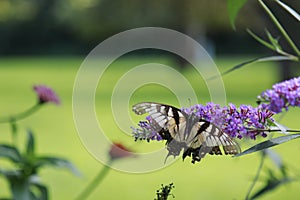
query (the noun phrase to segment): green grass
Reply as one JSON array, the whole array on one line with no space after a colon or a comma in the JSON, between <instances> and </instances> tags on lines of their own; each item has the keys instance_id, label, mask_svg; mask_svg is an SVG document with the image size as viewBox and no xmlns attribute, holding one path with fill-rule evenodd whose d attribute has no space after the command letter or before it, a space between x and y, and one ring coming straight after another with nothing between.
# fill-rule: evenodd
<instances>
[{"instance_id":1,"label":"green grass","mask_svg":"<svg viewBox=\"0 0 300 200\"><path fill-rule=\"evenodd\" d=\"M55 57L35 58L0 58L0 114L6 116L24 110L35 103L35 95L31 88L32 85L42 83L52 87L62 99L62 105L58 107L49 104L43 109L29 118L19 122L19 133L18 144L22 146L26 128L31 127L37 138L37 151L42 154L58 155L69 159L82 171L83 177L74 177L69 172L55 168L45 168L41 171L42 181L49 186L51 199L74 199L102 168L102 164L93 157L82 144L76 130L72 113L72 94L75 78L83 58L59 58ZM199 163L193 166L187 158L184 163L179 159L173 164L157 171L139 174L127 173L115 170L111 170L107 177L90 197L90 199L154 199L156 190L160 188L160 184L168 184L172 182L176 185L173 193L177 199L243 199L245 195L258 166L259 158L257 154L237 158L208 156ZM117 61L111 65L100 81L97 89L95 110L102 127L109 138L115 141L121 141L137 152L150 152L164 147L163 143L156 142L148 143L135 143L132 138L122 132L115 122L110 108L112 91L120 77L131 68L141 64L158 61L167 65L173 64L169 59L143 58L137 59L129 58L124 60ZM228 101L237 104L250 104L255 105L255 99L257 95L277 81L278 74L275 66L267 63L245 67L225 76L224 81ZM130 105L142 101L154 101L167 103L179 106L176 96L166 88L156 85L147 85L134 92L129 100ZM299 141L295 140L275 148L282 156L283 160L291 166L296 167L300 160L296 154L299 150ZM193 70L188 70L182 73L190 80L200 102L204 103L210 100L205 83ZM297 199L300 182L295 182L266 195L264 199ZM293 109L283 118L282 123L292 128L298 128L299 109ZM222 71L241 62L245 58L222 58L215 61ZM1 133L0 142L10 142L9 125L0 125ZM0 196L9 196L8 187L4 179L0 179ZM139 158L131 158L117 163L143 166ZM165 76L153 72L146 74L140 74L131 81L143 80L146 76ZM122 103L127 94L120 93L117 102ZM99 141L95 137L94 142L102 150L103 141ZM142 118L131 114L132 119L136 122ZM157 158L154 162L162 164L164 159ZM274 167L269 159L266 166ZM181 95L185 95L185 88L181 88ZM254 143L246 143L242 146L248 146ZM190 105L186 96L186 106ZM257 185L263 184L263 178ZM83 110L89 105L82 105ZM117 113L122 116L127 116L123 113ZM178 88L182 87L178 82ZM128 85L124 84L125 90Z\"/></svg>"}]
</instances>

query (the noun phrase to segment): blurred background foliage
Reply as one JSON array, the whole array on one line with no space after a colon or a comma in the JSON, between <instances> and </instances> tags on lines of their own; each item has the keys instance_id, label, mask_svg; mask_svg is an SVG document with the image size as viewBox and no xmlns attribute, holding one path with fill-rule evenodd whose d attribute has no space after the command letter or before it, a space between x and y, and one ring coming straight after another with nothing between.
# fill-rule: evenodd
<instances>
[{"instance_id":1,"label":"blurred background foliage","mask_svg":"<svg viewBox=\"0 0 300 200\"><path fill-rule=\"evenodd\" d=\"M227 9L227 1L223 0L167 0L163 1L155 0L131 0L127 1L117 0L112 1L106 0L0 0L0 54L4 55L19 54L17 55L40 54L62 54L66 55L79 54L86 54L101 41L121 31L138 27L147 26L156 26L174 29L187 34L200 42L205 46L210 49L211 53L221 54L252 53L259 53L264 51L245 31L246 28L250 28L255 32L262 35L265 27L272 31L272 24L259 6L257 1L248 1L239 14L236 27L237 31L233 30L229 23ZM275 13L278 13L279 20L283 21L288 30L294 29L290 33L292 38L299 41L300 29L296 29L297 22L294 20L276 4L270 0L268 4ZM287 1L290 6L299 11L300 5L300 1Z\"/></svg>"}]
</instances>

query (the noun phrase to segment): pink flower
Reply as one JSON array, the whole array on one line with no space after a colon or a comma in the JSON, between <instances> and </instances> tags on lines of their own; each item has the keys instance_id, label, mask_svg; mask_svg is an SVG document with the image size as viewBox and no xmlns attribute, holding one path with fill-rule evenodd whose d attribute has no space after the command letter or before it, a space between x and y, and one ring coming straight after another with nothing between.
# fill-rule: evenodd
<instances>
[{"instance_id":1,"label":"pink flower","mask_svg":"<svg viewBox=\"0 0 300 200\"><path fill-rule=\"evenodd\" d=\"M133 156L133 152L123 145L124 144L118 143L113 143L109 152L109 157L110 155L111 160L119 159L120 158L124 158L128 157Z\"/></svg>"},{"instance_id":2,"label":"pink flower","mask_svg":"<svg viewBox=\"0 0 300 200\"><path fill-rule=\"evenodd\" d=\"M39 100L39 101L41 104L49 102L52 103L59 105L60 104L60 100L54 91L50 88L46 86L42 85L34 85L33 88L36 93L37 93Z\"/></svg>"}]
</instances>

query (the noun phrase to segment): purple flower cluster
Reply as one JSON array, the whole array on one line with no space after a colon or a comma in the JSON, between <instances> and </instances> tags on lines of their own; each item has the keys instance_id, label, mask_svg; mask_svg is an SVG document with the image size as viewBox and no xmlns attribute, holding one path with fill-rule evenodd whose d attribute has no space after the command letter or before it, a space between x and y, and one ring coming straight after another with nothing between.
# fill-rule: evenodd
<instances>
[{"instance_id":1,"label":"purple flower cluster","mask_svg":"<svg viewBox=\"0 0 300 200\"><path fill-rule=\"evenodd\" d=\"M272 117L273 113L261 106L255 108L251 106L247 105L241 105L238 109L233 103L228 106L221 107L220 105L212 103L207 103L207 105L203 105L199 104L195 105L188 109L183 109L184 112L189 113L193 112L200 118L208 121L219 127L222 131L226 133L232 137L236 137L240 139L244 137L254 139L256 139L257 134L265 137L267 136L265 131L261 131L269 128L269 123L274 121Z\"/></svg>"},{"instance_id":2,"label":"purple flower cluster","mask_svg":"<svg viewBox=\"0 0 300 200\"><path fill-rule=\"evenodd\" d=\"M39 103L41 104L49 102L52 103L59 105L60 103L60 101L58 97L54 91L50 88L46 86L42 85L36 85L32 87L38 96Z\"/></svg>"},{"instance_id":3,"label":"purple flower cluster","mask_svg":"<svg viewBox=\"0 0 300 200\"><path fill-rule=\"evenodd\" d=\"M136 140L140 139L141 140L147 140L148 142L151 140L155 140L159 141L163 139L162 138L160 134L155 129L155 127L153 123L153 120L150 116L146 117L146 121L140 121L138 125L140 128L131 127L133 135L135 139Z\"/></svg>"},{"instance_id":4,"label":"purple flower cluster","mask_svg":"<svg viewBox=\"0 0 300 200\"><path fill-rule=\"evenodd\" d=\"M188 114L194 113L196 115L200 118L208 121L219 127L222 131L226 133L232 137L236 137L240 139L244 137L254 139L259 135L266 138L267 134L266 133L269 128L269 124L274 121L272 117L274 113L270 111L263 106L260 106L256 108L248 105L241 105L238 109L233 103L228 106L221 107L220 105L216 104L210 102L205 105L197 104L189 108L183 108L182 111ZM156 131L161 131L155 128L155 124L150 117L146 117L146 121L142 121L138 124L139 128L133 128L133 134L136 139L157 140L162 140L161 135Z\"/></svg>"},{"instance_id":5,"label":"purple flower cluster","mask_svg":"<svg viewBox=\"0 0 300 200\"><path fill-rule=\"evenodd\" d=\"M299 77L279 83L278 83L272 86L272 89L267 90L263 92L262 93L262 94L258 96L258 102L262 102L266 108L276 113L278 113L282 112L282 109L288 110L289 105L290 106L295 107L300 107L300 77Z\"/></svg>"}]
</instances>

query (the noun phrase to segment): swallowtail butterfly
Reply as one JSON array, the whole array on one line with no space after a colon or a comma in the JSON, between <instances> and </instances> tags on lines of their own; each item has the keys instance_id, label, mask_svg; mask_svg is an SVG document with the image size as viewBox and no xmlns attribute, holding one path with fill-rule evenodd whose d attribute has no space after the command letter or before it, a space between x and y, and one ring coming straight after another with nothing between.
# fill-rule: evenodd
<instances>
[{"instance_id":1,"label":"swallowtail butterfly","mask_svg":"<svg viewBox=\"0 0 300 200\"><path fill-rule=\"evenodd\" d=\"M140 115L148 113L151 118L151 125L160 136L165 140L167 140L167 149L169 153L167 157L171 155L178 156L183 149L183 159L188 156L192 157L192 163L199 162L208 153L212 155L222 155L221 147L225 155L229 154L234 155L240 153L240 147L229 135L223 132L215 125L203 119L201 119L193 113L189 114L179 109L172 106L158 103L146 102L140 103L133 106L133 110L136 114Z\"/></svg>"}]
</instances>

